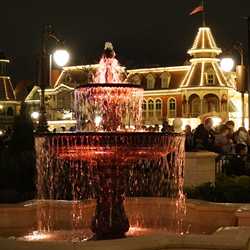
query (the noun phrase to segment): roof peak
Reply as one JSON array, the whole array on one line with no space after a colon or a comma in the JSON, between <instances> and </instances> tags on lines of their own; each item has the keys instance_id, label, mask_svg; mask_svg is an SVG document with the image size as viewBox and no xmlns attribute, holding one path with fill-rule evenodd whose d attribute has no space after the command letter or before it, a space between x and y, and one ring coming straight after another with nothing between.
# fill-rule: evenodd
<instances>
[{"instance_id":1,"label":"roof peak","mask_svg":"<svg viewBox=\"0 0 250 250\"><path fill-rule=\"evenodd\" d=\"M188 52L188 54L197 58L211 57L215 57L222 53L222 51L217 45L213 36L210 28L208 27L200 27L196 36L192 47Z\"/></svg>"}]
</instances>

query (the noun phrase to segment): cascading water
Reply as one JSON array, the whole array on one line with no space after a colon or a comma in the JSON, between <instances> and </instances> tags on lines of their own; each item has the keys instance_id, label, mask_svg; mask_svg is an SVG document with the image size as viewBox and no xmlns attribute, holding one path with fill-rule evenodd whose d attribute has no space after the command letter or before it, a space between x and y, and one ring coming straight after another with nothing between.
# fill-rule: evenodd
<instances>
[{"instance_id":1,"label":"cascading water","mask_svg":"<svg viewBox=\"0 0 250 250\"><path fill-rule=\"evenodd\" d=\"M123 205L125 196L176 196L176 215L178 219L178 231L181 231L182 216L185 212L183 187L184 137L178 134L150 133L140 131L141 127L143 90L139 86L123 82L119 83L120 67L118 62L115 58L115 53L109 42L105 47L103 56L100 62L100 67L96 74L95 83L79 87L75 91L75 109L78 132L65 134L55 134L37 135L36 140L37 162L37 181L38 199L84 200L91 199L96 199L96 208L90 226L96 239L108 239L124 237L129 228L129 222ZM76 226L84 220L84 211L74 204L72 223ZM51 220L40 212L39 217L43 228L51 228Z\"/></svg>"}]
</instances>

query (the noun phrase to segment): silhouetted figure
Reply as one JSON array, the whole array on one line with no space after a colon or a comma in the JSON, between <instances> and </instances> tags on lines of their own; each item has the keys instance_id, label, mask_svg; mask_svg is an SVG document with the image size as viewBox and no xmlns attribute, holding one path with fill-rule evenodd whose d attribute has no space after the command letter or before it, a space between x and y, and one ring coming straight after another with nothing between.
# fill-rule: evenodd
<instances>
[{"instance_id":1,"label":"silhouetted figure","mask_svg":"<svg viewBox=\"0 0 250 250\"><path fill-rule=\"evenodd\" d=\"M33 123L30 116L27 111L27 108L25 103L23 103L21 107L20 114L15 119L13 127L13 133L11 137L10 144L10 150L13 152L22 152L26 150L34 150L34 144Z\"/></svg>"},{"instance_id":2,"label":"silhouetted figure","mask_svg":"<svg viewBox=\"0 0 250 250\"><path fill-rule=\"evenodd\" d=\"M213 151L214 149L213 145L214 143L214 133L212 128L213 126L213 122L211 118L207 118L204 122L204 124L200 124L196 129L194 133L194 145L195 149L200 150L206 150Z\"/></svg>"}]
</instances>

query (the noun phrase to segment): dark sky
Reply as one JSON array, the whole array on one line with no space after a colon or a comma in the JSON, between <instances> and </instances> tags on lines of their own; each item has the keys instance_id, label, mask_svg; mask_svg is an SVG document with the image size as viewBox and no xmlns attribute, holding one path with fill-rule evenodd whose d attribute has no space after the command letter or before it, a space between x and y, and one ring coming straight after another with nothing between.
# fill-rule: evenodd
<instances>
[{"instance_id":1,"label":"dark sky","mask_svg":"<svg viewBox=\"0 0 250 250\"><path fill-rule=\"evenodd\" d=\"M35 79L35 59L40 47L40 37L43 24L50 23L54 25L56 31L66 42L71 51L72 56L71 65L98 62L105 41L113 42L119 61L128 67L157 65L168 66L182 64L186 58L186 51L191 45L198 28L201 23L201 15L191 16L187 15L202 1L196 0L122 0L70 0L32 0L1 1L1 32L0 47L11 60L11 71L14 84L20 80L29 79ZM246 41L246 23L240 17L250 15L250 0L207 0L207 22L212 29L219 46L223 48L229 47L235 41Z\"/></svg>"}]
</instances>

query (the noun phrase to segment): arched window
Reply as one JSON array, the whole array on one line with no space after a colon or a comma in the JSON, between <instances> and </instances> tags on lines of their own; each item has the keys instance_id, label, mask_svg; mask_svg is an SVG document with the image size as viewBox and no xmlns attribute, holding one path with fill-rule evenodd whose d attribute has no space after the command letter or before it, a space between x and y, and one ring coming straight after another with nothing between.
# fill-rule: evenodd
<instances>
[{"instance_id":1,"label":"arched window","mask_svg":"<svg viewBox=\"0 0 250 250\"><path fill-rule=\"evenodd\" d=\"M201 101L199 96L195 94L194 94L189 97L189 116L192 117L198 117L201 113Z\"/></svg>"},{"instance_id":2,"label":"arched window","mask_svg":"<svg viewBox=\"0 0 250 250\"><path fill-rule=\"evenodd\" d=\"M147 113L147 101L145 100L143 100L142 107L142 111L143 119L146 119Z\"/></svg>"},{"instance_id":3,"label":"arched window","mask_svg":"<svg viewBox=\"0 0 250 250\"><path fill-rule=\"evenodd\" d=\"M147 89L154 89L155 85L155 79L153 75L152 74L148 74L150 75L147 75L146 80L147 78Z\"/></svg>"},{"instance_id":4,"label":"arched window","mask_svg":"<svg viewBox=\"0 0 250 250\"><path fill-rule=\"evenodd\" d=\"M154 110L154 101L153 100L149 100L148 103L148 109L150 110Z\"/></svg>"},{"instance_id":5,"label":"arched window","mask_svg":"<svg viewBox=\"0 0 250 250\"><path fill-rule=\"evenodd\" d=\"M165 89L168 88L169 88L170 80L171 80L171 76L168 72L164 72L161 76L161 88Z\"/></svg>"},{"instance_id":6,"label":"arched window","mask_svg":"<svg viewBox=\"0 0 250 250\"><path fill-rule=\"evenodd\" d=\"M204 113L216 112L220 112L220 108L219 105L220 101L218 97L214 94L208 94L204 96L203 101L203 109Z\"/></svg>"},{"instance_id":7,"label":"arched window","mask_svg":"<svg viewBox=\"0 0 250 250\"><path fill-rule=\"evenodd\" d=\"M162 109L162 101L159 99L157 99L156 102L156 109L157 111Z\"/></svg>"},{"instance_id":8,"label":"arched window","mask_svg":"<svg viewBox=\"0 0 250 250\"><path fill-rule=\"evenodd\" d=\"M148 103L148 111L149 117L152 117L154 113L154 101L153 100L149 100Z\"/></svg>"},{"instance_id":9,"label":"arched window","mask_svg":"<svg viewBox=\"0 0 250 250\"><path fill-rule=\"evenodd\" d=\"M159 99L157 99L155 103L156 115L157 118L160 119L161 119L162 113L162 101Z\"/></svg>"},{"instance_id":10,"label":"arched window","mask_svg":"<svg viewBox=\"0 0 250 250\"><path fill-rule=\"evenodd\" d=\"M173 98L171 98L168 102L168 117L171 118L175 118L176 116L176 100Z\"/></svg>"},{"instance_id":11,"label":"arched window","mask_svg":"<svg viewBox=\"0 0 250 250\"><path fill-rule=\"evenodd\" d=\"M13 108L12 107L8 107L7 112L7 116L13 116L14 114Z\"/></svg>"}]
</instances>

